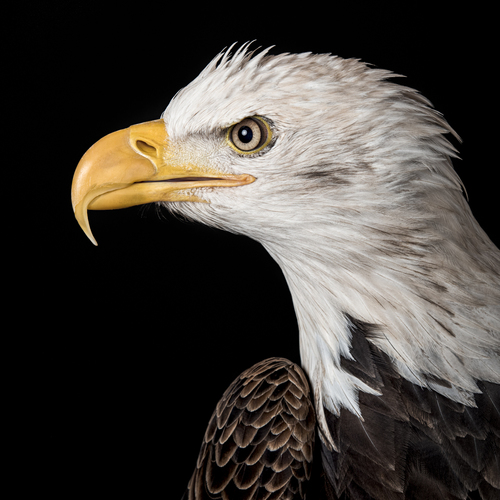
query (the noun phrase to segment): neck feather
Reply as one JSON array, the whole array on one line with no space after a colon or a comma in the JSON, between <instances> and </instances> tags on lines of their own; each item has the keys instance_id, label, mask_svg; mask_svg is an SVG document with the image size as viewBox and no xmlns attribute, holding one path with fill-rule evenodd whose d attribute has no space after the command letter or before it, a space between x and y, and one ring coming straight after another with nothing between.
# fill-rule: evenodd
<instances>
[{"instance_id":1,"label":"neck feather","mask_svg":"<svg viewBox=\"0 0 500 500\"><path fill-rule=\"evenodd\" d=\"M316 227L313 247L310 234L295 234L293 247L287 246L277 238L265 246L281 267L291 290L299 326L302 363L310 378L317 402L336 415L343 406L359 416L358 391L377 394L376 390L341 368L342 358L352 360L352 319L377 326L378 334L369 339L389 356L400 375L419 386L432 389L460 403L474 405L474 393L479 392L475 380L479 378L500 383L499 354L492 353L499 341L500 299L498 270L500 261L497 250L471 218L474 223L467 230L478 232L467 240L476 242L475 249L459 243L451 238L439 240L431 230L427 235L428 246L417 240L400 241L397 232L393 233L392 250L388 239L381 241L378 228L367 229L364 239L347 231L341 238L342 228L334 227L335 238Z\"/></svg>"}]
</instances>

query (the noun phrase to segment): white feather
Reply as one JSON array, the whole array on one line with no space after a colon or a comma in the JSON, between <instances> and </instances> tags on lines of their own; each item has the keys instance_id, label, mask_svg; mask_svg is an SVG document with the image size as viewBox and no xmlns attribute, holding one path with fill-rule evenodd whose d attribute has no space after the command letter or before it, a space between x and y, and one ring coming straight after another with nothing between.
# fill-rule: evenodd
<instances>
[{"instance_id":1,"label":"white feather","mask_svg":"<svg viewBox=\"0 0 500 500\"><path fill-rule=\"evenodd\" d=\"M500 383L500 253L477 224L463 196L460 181L449 159L457 154L443 134L455 132L418 92L387 80L395 75L359 62L328 55L298 54L267 55L265 50L252 58L245 45L231 57L228 51L214 59L197 79L177 94L164 113L167 130L180 161L196 162L207 170L252 174L258 181L240 188L196 190L209 204L169 204L169 208L201 222L254 238L262 243L280 265L291 289L299 325L302 363L312 382L316 399L336 415L342 406L359 415L357 391L373 391L340 368L340 356L350 357L350 332L346 314L379 326L381 337L373 341L392 358L400 373L412 382L431 388L456 401L472 405L477 378ZM225 128L251 115L264 116L271 122L275 141L264 153L241 157L225 143ZM436 378L452 383L450 389L431 381Z\"/></svg>"}]
</instances>

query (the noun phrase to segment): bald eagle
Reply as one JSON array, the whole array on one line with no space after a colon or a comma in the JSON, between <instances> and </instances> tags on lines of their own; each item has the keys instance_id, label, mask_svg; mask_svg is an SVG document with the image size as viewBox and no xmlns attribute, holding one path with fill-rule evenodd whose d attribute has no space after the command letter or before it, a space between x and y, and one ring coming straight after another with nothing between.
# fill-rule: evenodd
<instances>
[{"instance_id":1,"label":"bald eagle","mask_svg":"<svg viewBox=\"0 0 500 500\"><path fill-rule=\"evenodd\" d=\"M231 48L218 55L193 82L176 94L159 120L135 125L106 136L89 149L75 169L71 199L77 220L92 242L87 210L115 209L154 202L189 219L255 239L260 242L280 266L289 286L298 320L302 369L284 359L268 359L244 372L226 391L211 419L187 494L189 498L303 498L308 478L317 477L313 498L344 499L500 499L500 253L473 217L450 159L458 154L444 134L457 134L419 92L393 82L391 72L368 66L358 60L309 53L270 55L268 49L254 54L246 44L233 53ZM318 459L311 475L314 434ZM278 332L287 343L287 332Z\"/></svg>"}]
</instances>

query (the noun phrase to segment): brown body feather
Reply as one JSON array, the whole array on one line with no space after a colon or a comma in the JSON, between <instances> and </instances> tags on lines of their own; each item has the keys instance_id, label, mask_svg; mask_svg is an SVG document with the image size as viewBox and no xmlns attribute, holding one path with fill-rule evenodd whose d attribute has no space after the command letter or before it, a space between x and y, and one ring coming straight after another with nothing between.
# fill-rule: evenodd
<instances>
[{"instance_id":1,"label":"brown body feather","mask_svg":"<svg viewBox=\"0 0 500 500\"><path fill-rule=\"evenodd\" d=\"M327 412L328 425L337 449L332 451L321 442L323 464L329 483L327 487L334 499L416 499L475 499L492 500L500 498L500 385L486 382L478 382L482 393L475 396L476 408L471 408L455 402L435 392L412 384L399 375L392 366L390 358L367 339L377 334L373 327L351 319L352 327L352 355L356 361L342 360L342 367L383 393L379 396L359 392L359 399L363 421L344 408L338 418Z\"/></svg>"}]
</instances>

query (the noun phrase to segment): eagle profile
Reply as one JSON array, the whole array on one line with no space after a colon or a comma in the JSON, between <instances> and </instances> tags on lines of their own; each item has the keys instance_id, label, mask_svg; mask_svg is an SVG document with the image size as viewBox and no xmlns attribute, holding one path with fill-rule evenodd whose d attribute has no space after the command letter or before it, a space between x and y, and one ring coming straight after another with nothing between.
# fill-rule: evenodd
<instances>
[{"instance_id":1,"label":"eagle profile","mask_svg":"<svg viewBox=\"0 0 500 500\"><path fill-rule=\"evenodd\" d=\"M189 219L256 239L280 265L289 286L298 320L302 369L283 359L267 360L244 372L225 393L211 419L187 494L188 498L273 499L304 498L308 479L315 476L314 498L343 499L499 499L500 493L500 253L477 223L463 195L461 182L450 161L457 153L444 134L455 132L420 93L389 80L396 75L351 59L307 53L270 56L267 49L255 55L245 45L232 54L231 49L217 56L194 81L175 95L160 120L139 124L104 137L84 155L75 173L72 190L73 207L81 227L93 241L86 212L90 209L113 209L154 202ZM315 430L317 459L310 469ZM285 343L288 332L278 333Z\"/></svg>"}]
</instances>

